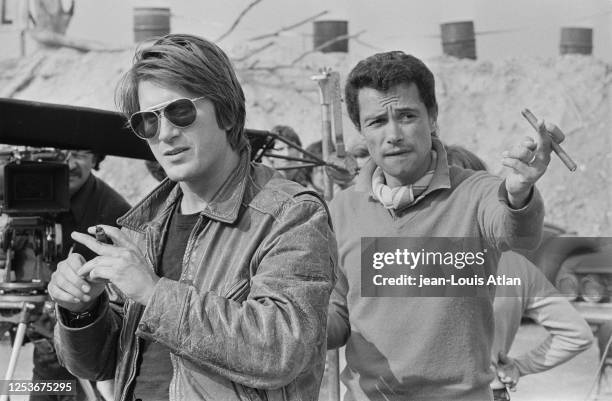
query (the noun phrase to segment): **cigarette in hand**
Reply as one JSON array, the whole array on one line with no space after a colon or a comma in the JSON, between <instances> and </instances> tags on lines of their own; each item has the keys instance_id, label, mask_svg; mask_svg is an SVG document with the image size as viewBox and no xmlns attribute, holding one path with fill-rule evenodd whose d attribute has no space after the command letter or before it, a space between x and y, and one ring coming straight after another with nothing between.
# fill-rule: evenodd
<instances>
[{"instance_id":1,"label":"cigarette in hand","mask_svg":"<svg viewBox=\"0 0 612 401\"><path fill-rule=\"evenodd\" d=\"M108 236L106 234L102 227L96 225L95 230L95 239L99 242L106 244L112 244L112 242Z\"/></svg>"}]
</instances>

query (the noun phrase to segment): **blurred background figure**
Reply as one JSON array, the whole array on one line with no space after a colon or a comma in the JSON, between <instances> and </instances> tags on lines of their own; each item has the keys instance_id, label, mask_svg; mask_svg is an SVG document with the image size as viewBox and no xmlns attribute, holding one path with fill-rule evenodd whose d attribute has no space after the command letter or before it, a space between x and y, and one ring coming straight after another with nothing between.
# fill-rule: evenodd
<instances>
[{"instance_id":1,"label":"blurred background figure","mask_svg":"<svg viewBox=\"0 0 612 401\"><path fill-rule=\"evenodd\" d=\"M306 169L311 188L323 195L325 186L325 175L329 176L333 183L333 192L334 194L341 190L353 185L354 175L350 173L340 172L331 167L318 166L316 167L310 167ZM361 167L369 158L369 153L367 147L364 143L359 142L348 148L347 156L352 159L354 158L357 164L357 173ZM307 152L311 153L323 160L322 141L319 140L309 145L306 149ZM330 156L333 161L335 154L335 148L332 143L330 150ZM342 167L342 162L339 163Z\"/></svg>"},{"instance_id":2,"label":"blurred background figure","mask_svg":"<svg viewBox=\"0 0 612 401\"><path fill-rule=\"evenodd\" d=\"M299 165L299 162L273 157L264 157L262 161L265 164L276 169L286 178L307 187L309 186L308 174L304 168L297 168L284 170L283 168L294 165ZM301 148L302 143L298 135L292 127L284 125L276 125L271 130L271 132L278 135L282 138ZM283 157L303 158L304 156L299 150L292 147L281 141L276 140L271 155L277 155Z\"/></svg>"},{"instance_id":3,"label":"blurred background figure","mask_svg":"<svg viewBox=\"0 0 612 401\"><path fill-rule=\"evenodd\" d=\"M536 265L532 263L525 257L515 252L504 252L499 262L497 274L521 278L521 286L506 286L497 288L493 306L495 325L494 339L491 351L491 358L497 377L491 384L495 401L510 400L507 389L515 389L520 377L548 370L565 362L591 346L593 337L590 327L574 307L558 291L548 280ZM523 317L528 317L546 329L550 335L546 339L524 354L512 358L508 355ZM446 147L449 166L457 166L478 171L487 171L484 162L473 153L461 146L451 145Z\"/></svg>"},{"instance_id":4,"label":"blurred background figure","mask_svg":"<svg viewBox=\"0 0 612 401\"><path fill-rule=\"evenodd\" d=\"M355 158L355 159L360 170L370 156L369 151L366 144L364 140L359 140L351 145L348 150L348 153Z\"/></svg>"}]
</instances>

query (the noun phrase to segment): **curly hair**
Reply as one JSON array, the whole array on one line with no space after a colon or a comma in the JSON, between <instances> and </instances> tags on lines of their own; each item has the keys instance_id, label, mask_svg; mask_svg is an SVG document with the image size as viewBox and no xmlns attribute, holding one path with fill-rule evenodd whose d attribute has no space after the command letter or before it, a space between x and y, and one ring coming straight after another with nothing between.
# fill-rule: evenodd
<instances>
[{"instance_id":1,"label":"curly hair","mask_svg":"<svg viewBox=\"0 0 612 401\"><path fill-rule=\"evenodd\" d=\"M438 108L435 93L435 80L433 74L425 64L417 58L400 51L392 51L383 53L377 53L359 62L350 72L345 87L345 101L349 117L358 130L361 130L358 98L359 90L366 87L385 92L397 85L404 83L413 83L417 86L420 97L427 109L430 116L437 117Z\"/></svg>"}]
</instances>

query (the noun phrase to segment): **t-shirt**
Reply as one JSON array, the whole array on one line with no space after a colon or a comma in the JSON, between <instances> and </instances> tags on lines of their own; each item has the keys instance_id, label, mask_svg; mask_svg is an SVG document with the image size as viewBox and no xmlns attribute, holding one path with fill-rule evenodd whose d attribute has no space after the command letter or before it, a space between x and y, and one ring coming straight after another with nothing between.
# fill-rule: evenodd
<instances>
[{"instance_id":1,"label":"t-shirt","mask_svg":"<svg viewBox=\"0 0 612 401\"><path fill-rule=\"evenodd\" d=\"M156 342L142 340L140 355L137 374L134 386L134 394L136 399L148 400L169 400L169 387L173 372L169 349ZM179 281L182 271L182 263L189 237L198 218L200 213L186 215L180 214L177 207L171 218L164 248L158 272L159 276Z\"/></svg>"}]
</instances>

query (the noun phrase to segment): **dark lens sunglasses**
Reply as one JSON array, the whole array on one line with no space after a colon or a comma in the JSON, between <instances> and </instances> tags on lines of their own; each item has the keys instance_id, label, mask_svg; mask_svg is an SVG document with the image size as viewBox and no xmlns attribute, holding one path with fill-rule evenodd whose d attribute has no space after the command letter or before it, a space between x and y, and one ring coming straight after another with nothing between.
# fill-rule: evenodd
<instances>
[{"instance_id":1,"label":"dark lens sunglasses","mask_svg":"<svg viewBox=\"0 0 612 401\"><path fill-rule=\"evenodd\" d=\"M199 97L192 99L183 98L174 100L167 104L157 109L137 112L132 115L129 120L129 124L135 135L142 139L149 139L153 138L159 133L160 127L160 122L162 115L174 126L178 128L187 128L195 122L197 115L197 109L194 102L202 99L205 97Z\"/></svg>"}]
</instances>

